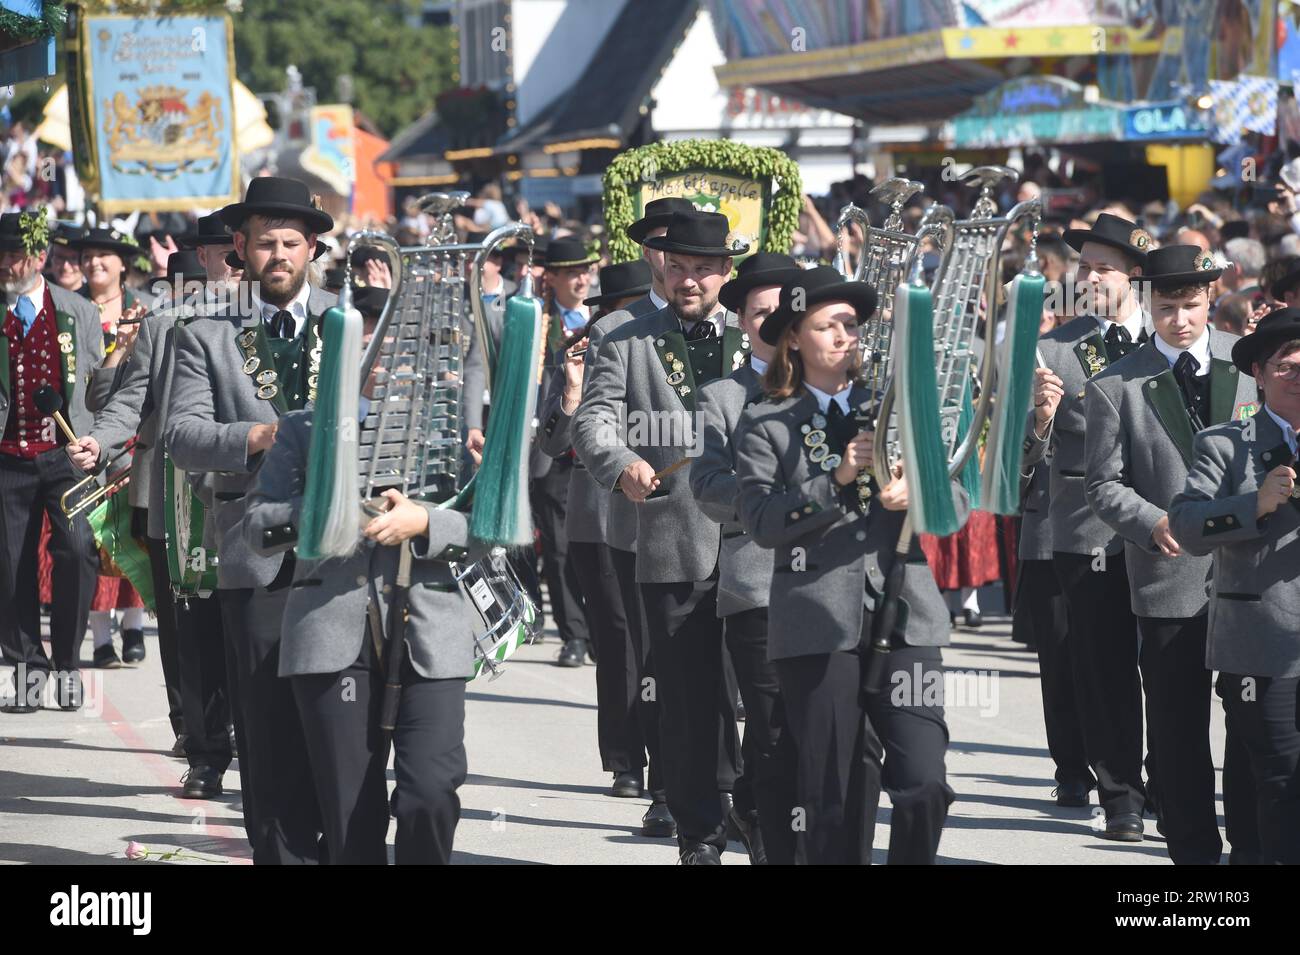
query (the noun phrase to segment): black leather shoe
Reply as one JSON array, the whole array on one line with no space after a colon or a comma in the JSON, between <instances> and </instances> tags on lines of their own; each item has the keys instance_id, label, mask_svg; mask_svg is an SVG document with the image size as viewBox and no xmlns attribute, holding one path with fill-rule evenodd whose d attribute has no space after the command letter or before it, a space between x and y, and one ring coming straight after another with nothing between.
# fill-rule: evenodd
<instances>
[{"instance_id":1,"label":"black leather shoe","mask_svg":"<svg viewBox=\"0 0 1300 955\"><path fill-rule=\"evenodd\" d=\"M177 737L170 751L170 755L175 758L185 758L186 754L186 737L184 733L177 736Z\"/></svg>"},{"instance_id":2,"label":"black leather shoe","mask_svg":"<svg viewBox=\"0 0 1300 955\"><path fill-rule=\"evenodd\" d=\"M123 630L122 635L122 642L123 648L122 657L123 663L137 663L143 661L146 656L143 631L139 630Z\"/></svg>"},{"instance_id":3,"label":"black leather shoe","mask_svg":"<svg viewBox=\"0 0 1300 955\"><path fill-rule=\"evenodd\" d=\"M743 814L733 808L729 816L729 828L733 827L739 832L740 841L749 853L751 865L767 865L767 859L759 824L757 811L751 811Z\"/></svg>"},{"instance_id":4,"label":"black leather shoe","mask_svg":"<svg viewBox=\"0 0 1300 955\"><path fill-rule=\"evenodd\" d=\"M187 771L182 778L183 785L182 794L183 798L200 799L211 799L223 794L222 775L213 768L208 766L196 766Z\"/></svg>"},{"instance_id":5,"label":"black leather shoe","mask_svg":"<svg viewBox=\"0 0 1300 955\"><path fill-rule=\"evenodd\" d=\"M557 666L569 668L583 667L588 650L586 640L576 639L567 642L561 650L556 662Z\"/></svg>"},{"instance_id":6,"label":"black leather shoe","mask_svg":"<svg viewBox=\"0 0 1300 955\"><path fill-rule=\"evenodd\" d=\"M651 805L643 816L641 834L646 837L655 838L676 838L677 830L675 821L665 802L657 798Z\"/></svg>"},{"instance_id":7,"label":"black leather shoe","mask_svg":"<svg viewBox=\"0 0 1300 955\"><path fill-rule=\"evenodd\" d=\"M978 611L964 610L964 623L965 627L973 629L978 629L982 627L982 616Z\"/></svg>"},{"instance_id":8,"label":"black leather shoe","mask_svg":"<svg viewBox=\"0 0 1300 955\"><path fill-rule=\"evenodd\" d=\"M679 863L683 865L721 865L720 854L716 848L707 844L698 844L680 851Z\"/></svg>"},{"instance_id":9,"label":"black leather shoe","mask_svg":"<svg viewBox=\"0 0 1300 955\"><path fill-rule=\"evenodd\" d=\"M1080 781L1067 781L1059 784L1053 791L1055 798L1056 805L1064 807L1083 807L1089 805L1090 795L1090 787Z\"/></svg>"},{"instance_id":10,"label":"black leather shoe","mask_svg":"<svg viewBox=\"0 0 1300 955\"><path fill-rule=\"evenodd\" d=\"M629 771L615 774L610 794L615 797L626 798L640 798L643 794L643 783L641 773Z\"/></svg>"},{"instance_id":11,"label":"black leather shoe","mask_svg":"<svg viewBox=\"0 0 1300 955\"><path fill-rule=\"evenodd\" d=\"M94 668L107 669L121 668L122 664L111 642L94 650L92 664Z\"/></svg>"},{"instance_id":12,"label":"black leather shoe","mask_svg":"<svg viewBox=\"0 0 1300 955\"><path fill-rule=\"evenodd\" d=\"M1143 825L1141 816L1137 813L1119 813L1107 817L1105 830L1098 834L1103 838L1114 841L1129 842L1141 842L1143 838Z\"/></svg>"}]
</instances>

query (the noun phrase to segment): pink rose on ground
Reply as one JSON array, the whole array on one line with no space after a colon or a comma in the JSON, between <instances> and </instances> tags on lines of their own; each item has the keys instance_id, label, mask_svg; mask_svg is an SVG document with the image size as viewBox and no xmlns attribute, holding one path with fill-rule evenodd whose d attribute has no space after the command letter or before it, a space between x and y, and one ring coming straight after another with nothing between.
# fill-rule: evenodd
<instances>
[{"instance_id":1,"label":"pink rose on ground","mask_svg":"<svg viewBox=\"0 0 1300 955\"><path fill-rule=\"evenodd\" d=\"M127 859L136 860L146 858L148 854L148 849L144 846L132 840L127 846L125 854Z\"/></svg>"}]
</instances>

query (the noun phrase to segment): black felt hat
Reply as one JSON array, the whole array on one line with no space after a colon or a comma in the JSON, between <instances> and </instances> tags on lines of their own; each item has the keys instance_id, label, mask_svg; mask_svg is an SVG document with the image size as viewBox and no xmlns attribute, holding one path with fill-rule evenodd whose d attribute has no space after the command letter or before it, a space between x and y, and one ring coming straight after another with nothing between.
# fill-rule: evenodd
<instances>
[{"instance_id":1,"label":"black felt hat","mask_svg":"<svg viewBox=\"0 0 1300 955\"><path fill-rule=\"evenodd\" d=\"M782 285L799 277L798 273L803 271L791 256L780 253L758 252L748 257L738 268L736 277L723 285L719 292L719 302L727 309L738 314L743 311L747 295L752 289L765 286Z\"/></svg>"},{"instance_id":2,"label":"black felt hat","mask_svg":"<svg viewBox=\"0 0 1300 955\"><path fill-rule=\"evenodd\" d=\"M1243 372L1252 373L1254 363L1265 360L1287 341L1300 340L1300 308L1284 307L1273 311L1264 316L1257 325L1254 333L1241 337L1234 345L1231 353L1233 364Z\"/></svg>"},{"instance_id":3,"label":"black felt hat","mask_svg":"<svg viewBox=\"0 0 1300 955\"><path fill-rule=\"evenodd\" d=\"M200 217L197 221L195 230L181 236L179 242L184 247L194 247L212 245L229 245L234 243L230 231L222 220L220 213L213 213L206 216Z\"/></svg>"},{"instance_id":4,"label":"black felt hat","mask_svg":"<svg viewBox=\"0 0 1300 955\"><path fill-rule=\"evenodd\" d=\"M1084 243L1093 242L1113 247L1125 252L1143 264L1154 241L1150 233L1130 220L1107 213L1101 213L1091 229L1067 229L1063 234L1064 241L1076 251L1081 251Z\"/></svg>"},{"instance_id":5,"label":"black felt hat","mask_svg":"<svg viewBox=\"0 0 1300 955\"><path fill-rule=\"evenodd\" d=\"M224 223L232 230L238 229L250 215L259 215L302 219L310 231L319 234L330 232L334 226L333 218L317 206L307 185L299 180L268 176L254 178L249 182L244 201L226 206L218 213Z\"/></svg>"},{"instance_id":6,"label":"black felt hat","mask_svg":"<svg viewBox=\"0 0 1300 955\"><path fill-rule=\"evenodd\" d=\"M869 284L864 282L846 281L837 269L829 266L819 266L802 272L782 286L779 305L765 320L760 329L760 338L769 345L776 345L787 328L792 326L815 306L829 302L842 301L852 305L861 324L874 313L877 302L877 291Z\"/></svg>"},{"instance_id":7,"label":"black felt hat","mask_svg":"<svg viewBox=\"0 0 1300 955\"><path fill-rule=\"evenodd\" d=\"M1133 283L1148 282L1156 288L1171 288L1195 284L1208 285L1220 277L1223 270L1216 266L1214 256L1195 245L1170 245L1151 251L1148 255L1141 275L1130 278Z\"/></svg>"},{"instance_id":8,"label":"black felt hat","mask_svg":"<svg viewBox=\"0 0 1300 955\"><path fill-rule=\"evenodd\" d=\"M68 247L83 252L88 249L101 249L110 251L122 258L125 264L129 265L143 252L139 246L128 241L125 234L115 229L107 228L89 228L67 242Z\"/></svg>"},{"instance_id":9,"label":"black felt hat","mask_svg":"<svg viewBox=\"0 0 1300 955\"><path fill-rule=\"evenodd\" d=\"M643 258L611 265L599 269L599 282L600 294L586 299L582 302L589 307L611 305L618 300L633 296L640 296L648 293L651 287L652 275L649 264Z\"/></svg>"},{"instance_id":10,"label":"black felt hat","mask_svg":"<svg viewBox=\"0 0 1300 955\"><path fill-rule=\"evenodd\" d=\"M739 239L729 240L730 226L726 216L719 213L695 211L674 213L667 226L667 231L664 235L646 239L643 243L646 247L671 253L690 255L725 257L744 255L749 249L749 245Z\"/></svg>"},{"instance_id":11,"label":"black felt hat","mask_svg":"<svg viewBox=\"0 0 1300 955\"><path fill-rule=\"evenodd\" d=\"M667 227L674 213L695 211L695 207L690 200L677 197L667 197L653 200L646 204L641 218L627 227L626 233L635 243L642 244L649 232L659 228Z\"/></svg>"},{"instance_id":12,"label":"black felt hat","mask_svg":"<svg viewBox=\"0 0 1300 955\"><path fill-rule=\"evenodd\" d=\"M542 261L545 268L553 269L589 265L598 261L599 256L589 251L584 241L577 237L568 236L551 240Z\"/></svg>"},{"instance_id":13,"label":"black felt hat","mask_svg":"<svg viewBox=\"0 0 1300 955\"><path fill-rule=\"evenodd\" d=\"M0 251L26 251L23 239L23 231L21 221L23 213L13 212L0 215Z\"/></svg>"}]
</instances>

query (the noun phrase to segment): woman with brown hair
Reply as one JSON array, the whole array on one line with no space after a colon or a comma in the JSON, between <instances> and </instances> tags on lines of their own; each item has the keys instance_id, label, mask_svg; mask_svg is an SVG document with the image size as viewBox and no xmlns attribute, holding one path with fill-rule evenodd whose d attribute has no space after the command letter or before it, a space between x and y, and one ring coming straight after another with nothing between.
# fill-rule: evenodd
<instances>
[{"instance_id":1,"label":"woman with brown hair","mask_svg":"<svg viewBox=\"0 0 1300 955\"><path fill-rule=\"evenodd\" d=\"M873 612L878 608L908 505L908 488L900 472L879 492L869 480L874 434L859 427L858 417L872 413L872 395L854 381L859 362L858 326L875 311L877 295L867 283L847 282L832 268L819 266L782 287L779 307L763 322L761 338L777 348L763 381L767 399L750 405L741 417L736 436L741 518L752 538L775 553L769 608L768 654L777 670L788 723L797 749L799 860L808 863L870 863L880 790L889 790L892 806L889 863L933 863L952 792L946 784L944 761L948 733L942 710L942 662L939 647L949 641L948 613L918 545L908 553L899 619L888 661L889 687L876 695L863 692L863 672L869 647ZM959 516L967 509L966 493L956 484L953 490Z\"/></svg>"}]
</instances>

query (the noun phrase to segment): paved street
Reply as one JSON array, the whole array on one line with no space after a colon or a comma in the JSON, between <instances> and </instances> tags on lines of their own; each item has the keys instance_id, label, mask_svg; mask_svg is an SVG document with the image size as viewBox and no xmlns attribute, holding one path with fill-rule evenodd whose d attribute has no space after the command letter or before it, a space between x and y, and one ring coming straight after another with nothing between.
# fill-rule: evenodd
<instances>
[{"instance_id":1,"label":"paved street","mask_svg":"<svg viewBox=\"0 0 1300 955\"><path fill-rule=\"evenodd\" d=\"M139 667L93 672L87 710L77 715L49 709L30 716L0 715L0 861L12 863L121 863L132 840L173 863L248 863L239 812L237 773L227 773L225 797L207 802L179 800L177 781L185 765L166 754L173 740L162 708L163 692L156 642L150 633L148 659ZM606 796L609 778L600 771L596 745L595 667L567 671L551 665L559 646L552 632L544 645L524 648L496 682L477 681L469 691L467 737L470 777L461 791L463 810L454 861L461 863L618 863L671 864L676 860L673 843L640 838L639 824L646 802ZM979 631L958 630L945 657L950 672L948 720L953 737L948 759L949 781L958 794L939 850L946 863L1166 864L1163 843L1148 818L1146 843L1134 846L1101 841L1091 832L1089 809L1057 809L1050 801L1052 766L1045 750L1035 656L1008 640L1009 623L994 617ZM877 860L883 861L889 833L887 809L876 834ZM1215 756L1223 754L1223 720L1215 702ZM743 862L743 854L727 853L723 863Z\"/></svg>"}]
</instances>

